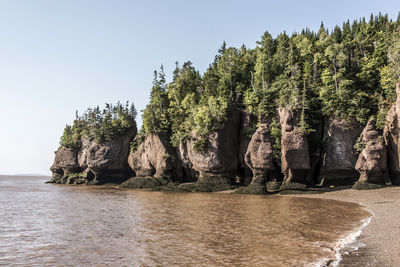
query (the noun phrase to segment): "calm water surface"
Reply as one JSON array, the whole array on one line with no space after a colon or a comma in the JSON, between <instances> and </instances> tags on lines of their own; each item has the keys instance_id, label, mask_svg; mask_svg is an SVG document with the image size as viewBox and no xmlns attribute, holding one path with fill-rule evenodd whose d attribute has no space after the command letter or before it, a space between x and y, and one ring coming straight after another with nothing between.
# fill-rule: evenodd
<instances>
[{"instance_id":1,"label":"calm water surface","mask_svg":"<svg viewBox=\"0 0 400 267\"><path fill-rule=\"evenodd\" d=\"M193 266L308 266L322 258L334 258L335 254L334 247L339 238L343 237L360 225L360 220L368 214L356 204L341 203L336 201L277 196L257 196L222 194L193 194L149 192L90 186L72 186L43 184L49 178L0 176L0 265L13 266Z\"/></svg>"}]
</instances>

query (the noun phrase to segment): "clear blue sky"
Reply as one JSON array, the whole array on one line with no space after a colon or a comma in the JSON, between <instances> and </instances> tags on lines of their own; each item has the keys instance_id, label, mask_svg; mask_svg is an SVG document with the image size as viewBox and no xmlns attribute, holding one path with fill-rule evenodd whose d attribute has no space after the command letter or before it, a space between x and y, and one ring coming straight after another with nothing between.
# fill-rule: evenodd
<instances>
[{"instance_id":1,"label":"clear blue sky","mask_svg":"<svg viewBox=\"0 0 400 267\"><path fill-rule=\"evenodd\" d=\"M84 111L87 107L122 101L133 101L138 110L142 110L148 101L153 71L163 63L169 78L176 62L191 60L202 73L214 57L224 39L230 47L244 44L252 49L266 29L274 36L283 31L291 33L306 27L317 31L322 20L330 29L348 19L352 20L378 12L387 13L396 20L400 5L398 1L343 0L329 1L308 1L204 0L200 1L178 0L163 1L81 0L56 1L52 0L0 0L0 174L31 173L50 174L49 170L65 124L73 122L75 110Z\"/></svg>"}]
</instances>

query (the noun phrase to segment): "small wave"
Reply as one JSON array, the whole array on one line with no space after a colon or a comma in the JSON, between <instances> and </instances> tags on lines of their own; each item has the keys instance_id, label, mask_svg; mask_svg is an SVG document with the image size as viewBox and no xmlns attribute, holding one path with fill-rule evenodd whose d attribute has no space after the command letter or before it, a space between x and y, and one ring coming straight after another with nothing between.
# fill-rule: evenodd
<instances>
[{"instance_id":1,"label":"small wave","mask_svg":"<svg viewBox=\"0 0 400 267\"><path fill-rule=\"evenodd\" d=\"M360 248L365 246L366 245L360 242L356 242L357 239L361 234L364 228L370 223L372 218L374 215L372 211L364 207L364 209L368 211L371 215L371 216L365 219L361 220L361 225L359 228L352 232L344 238L343 238L339 240L334 248L335 252L335 260L329 263L328 266L337 267L342 259L342 254L348 254L352 252L356 251Z\"/></svg>"},{"instance_id":2,"label":"small wave","mask_svg":"<svg viewBox=\"0 0 400 267\"><path fill-rule=\"evenodd\" d=\"M355 230L351 232L345 237L341 239L332 247L328 245L324 245L318 244L325 249L331 250L335 255L333 259L328 257L321 258L317 261L311 264L310 266L317 267L327 267L325 266L334 267L338 267L342 259L342 255L346 255L358 250L359 248L367 246L361 242L357 242L357 239L361 234L364 228L370 223L372 218L374 215L372 211L363 206L363 208L369 212L371 216L362 220L361 221L361 225Z\"/></svg>"}]
</instances>

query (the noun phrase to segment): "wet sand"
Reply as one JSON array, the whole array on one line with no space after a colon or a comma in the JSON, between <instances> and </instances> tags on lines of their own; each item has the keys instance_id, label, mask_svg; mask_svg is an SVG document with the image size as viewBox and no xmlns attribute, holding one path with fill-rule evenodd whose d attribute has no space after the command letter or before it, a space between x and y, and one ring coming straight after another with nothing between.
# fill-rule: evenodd
<instances>
[{"instance_id":1,"label":"wet sand","mask_svg":"<svg viewBox=\"0 0 400 267\"><path fill-rule=\"evenodd\" d=\"M298 195L298 197L319 198L358 203L362 205L373 214L371 221L363 230L356 242L366 245L359 249L343 256L343 260L341 261L339 266L400 266L400 187L388 187L383 189L371 190L356 190L350 189L328 192L323 194L313 195Z\"/></svg>"}]
</instances>

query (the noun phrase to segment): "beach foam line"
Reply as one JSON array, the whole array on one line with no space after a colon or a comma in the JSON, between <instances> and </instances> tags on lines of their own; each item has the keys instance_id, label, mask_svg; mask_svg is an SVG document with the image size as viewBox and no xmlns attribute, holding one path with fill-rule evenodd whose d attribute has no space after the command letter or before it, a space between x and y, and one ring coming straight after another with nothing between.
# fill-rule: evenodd
<instances>
[{"instance_id":1,"label":"beach foam line","mask_svg":"<svg viewBox=\"0 0 400 267\"><path fill-rule=\"evenodd\" d=\"M342 255L350 253L356 251L361 247L365 247L365 244L356 242L358 237L360 236L363 230L371 221L374 213L363 205L360 204L363 208L371 214L371 216L362 220L361 221L361 226L357 228L353 231L349 233L346 237L340 239L336 243L333 248L323 247L326 249L330 249L335 253L334 259L326 257L320 259L316 262L310 264L309 266L318 267L327 267L325 266L334 267L338 267L342 259Z\"/></svg>"},{"instance_id":2,"label":"beach foam line","mask_svg":"<svg viewBox=\"0 0 400 267\"><path fill-rule=\"evenodd\" d=\"M361 226L359 227L348 235L337 242L334 248L335 254L335 260L327 265L321 265L324 266L328 266L337 267L342 259L342 254L345 253L350 253L356 251L361 247L365 246L365 244L359 243L356 242L357 239L361 234L363 230L371 221L374 214L371 210L362 205L363 208L371 214L371 216L365 219L361 220Z\"/></svg>"}]
</instances>

